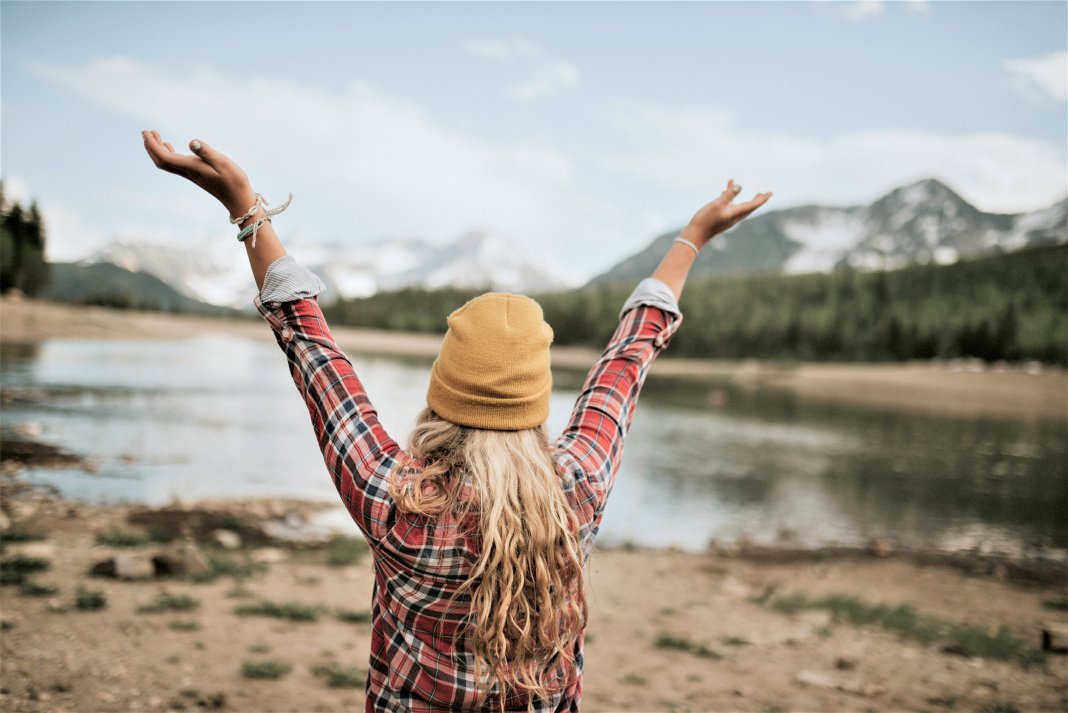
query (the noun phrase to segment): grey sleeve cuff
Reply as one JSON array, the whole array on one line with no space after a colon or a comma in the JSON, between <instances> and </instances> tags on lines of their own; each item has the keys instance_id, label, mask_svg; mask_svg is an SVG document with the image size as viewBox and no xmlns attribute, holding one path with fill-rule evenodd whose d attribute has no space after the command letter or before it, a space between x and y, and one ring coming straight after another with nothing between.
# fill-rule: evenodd
<instances>
[{"instance_id":1,"label":"grey sleeve cuff","mask_svg":"<svg viewBox=\"0 0 1068 713\"><path fill-rule=\"evenodd\" d=\"M260 299L264 302L288 302L315 296L325 290L325 284L313 273L297 263L293 257L287 254L273 261L268 267L260 293Z\"/></svg>"},{"instance_id":2,"label":"grey sleeve cuff","mask_svg":"<svg viewBox=\"0 0 1068 713\"><path fill-rule=\"evenodd\" d=\"M630 296L624 304L619 314L620 320L628 310L642 304L655 306L677 315L682 315L672 289L659 279L650 277L642 280L635 288Z\"/></svg>"}]
</instances>

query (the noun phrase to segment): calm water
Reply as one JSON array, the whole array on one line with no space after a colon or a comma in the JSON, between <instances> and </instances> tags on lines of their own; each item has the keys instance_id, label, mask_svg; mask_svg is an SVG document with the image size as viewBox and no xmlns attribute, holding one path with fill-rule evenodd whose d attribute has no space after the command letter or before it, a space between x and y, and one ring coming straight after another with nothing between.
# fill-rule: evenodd
<instances>
[{"instance_id":1,"label":"calm water","mask_svg":"<svg viewBox=\"0 0 1068 713\"><path fill-rule=\"evenodd\" d=\"M946 418L814 403L776 391L744 391L725 384L658 379L655 374L645 384L602 531L602 542L703 549L711 540L857 545L881 535L913 547L1015 551L1037 548L1062 557L1068 546L1068 463L1064 423L1020 420ZM10 346L3 351L0 375L5 392L4 427L30 423L41 430L40 439L91 458L97 471L36 469L26 475L35 482L52 484L68 496L97 502L134 501L160 505L173 498L291 496L337 501L303 407L278 346L215 334L168 342L56 339L34 346ZM353 354L354 362L387 430L403 444L425 397L430 363ZM556 373L549 426L554 437L565 426L584 374Z\"/></svg>"}]
</instances>

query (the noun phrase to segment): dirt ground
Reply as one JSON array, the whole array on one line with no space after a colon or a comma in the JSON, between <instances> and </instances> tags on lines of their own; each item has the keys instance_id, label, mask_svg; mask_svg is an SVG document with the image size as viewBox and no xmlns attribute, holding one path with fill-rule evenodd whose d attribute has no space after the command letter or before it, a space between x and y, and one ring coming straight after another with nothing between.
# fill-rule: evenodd
<instances>
[{"instance_id":1,"label":"dirt ground","mask_svg":"<svg viewBox=\"0 0 1068 713\"><path fill-rule=\"evenodd\" d=\"M1063 586L1024 586L990 577L968 576L944 566L918 566L896 556L831 556L821 559L769 565L722 553L618 550L594 552L590 574L590 605L583 711L1053 711L1068 708L1068 655L1037 654L1041 626L1067 616L1047 603L1064 599ZM119 529L133 532L147 511L130 506L90 507L8 486L4 500L4 562L22 555L49 560L50 569L31 575L35 585L55 585L57 592L32 597L13 585L0 587L0 709L7 711L317 711L362 710L370 624L339 620L337 609L368 611L372 579L371 559L331 567L321 547L284 545L251 546L250 523L266 515L292 522L307 516L310 506L283 500L177 506L177 511L215 508L245 540L233 550L202 548L206 555L261 562L262 571L238 580L228 575L200 584L181 578L126 581L89 576L91 566L120 552L146 558L162 544L123 549L97 544L97 535ZM780 596L797 593L809 596L851 595L871 604L912 605L919 613L985 633L1005 627L1035 658L970 655L952 640L922 641L879 625L836 620L825 608L784 613L771 604ZM265 600L320 608L315 622L235 614L236 607ZM272 681L243 676L244 662L281 661L292 669ZM138 612L163 594L192 596L195 606L187 611ZM347 687L333 688L315 666L329 663L356 670ZM83 611L74 605L79 584L105 595L106 607ZM45 540L13 542L10 532L33 532Z\"/></svg>"},{"instance_id":2,"label":"dirt ground","mask_svg":"<svg viewBox=\"0 0 1068 713\"><path fill-rule=\"evenodd\" d=\"M729 379L743 386L784 388L808 398L959 416L993 416L1068 420L1068 370L1035 364L1027 366L983 365L974 361L912 362L893 364L776 363L751 360L733 361L673 358L670 347L652 367L650 378L674 376ZM108 308L78 306L7 297L0 299L0 340L7 342L33 342L56 337L81 338L180 339L208 329L254 339L273 340L270 330L257 316L246 320L117 310ZM340 347L348 352L434 358L440 346L441 336L337 327L332 329ZM588 348L555 346L552 350L553 367L586 370L595 362L600 351Z\"/></svg>"}]
</instances>

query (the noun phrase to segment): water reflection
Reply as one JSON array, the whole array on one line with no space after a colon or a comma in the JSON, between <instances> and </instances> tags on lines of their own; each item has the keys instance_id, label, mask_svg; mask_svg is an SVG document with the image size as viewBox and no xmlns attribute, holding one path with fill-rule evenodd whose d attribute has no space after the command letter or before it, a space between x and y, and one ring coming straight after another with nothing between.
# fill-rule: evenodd
<instances>
[{"instance_id":1,"label":"water reflection","mask_svg":"<svg viewBox=\"0 0 1068 713\"><path fill-rule=\"evenodd\" d=\"M1064 424L1036 420L964 419L825 404L770 389L745 389L728 382L657 379L655 373L643 391L602 531L603 541L701 549L711 540L785 541L797 545L862 544L875 535L913 546L952 549L979 547L1015 551L1030 547L1068 549L1068 524L1062 514L1068 499ZM98 472L36 470L28 477L57 485L66 495L98 501L131 500L160 504L172 498L283 495L337 500L282 354L275 345L211 334L174 342L54 340L38 345L4 345L0 355L5 425L31 421L42 428L42 439L92 459ZM353 354L354 361L387 430L403 443L425 398L430 362ZM578 371L555 372L549 426L554 435L564 427L584 375Z\"/></svg>"}]
</instances>

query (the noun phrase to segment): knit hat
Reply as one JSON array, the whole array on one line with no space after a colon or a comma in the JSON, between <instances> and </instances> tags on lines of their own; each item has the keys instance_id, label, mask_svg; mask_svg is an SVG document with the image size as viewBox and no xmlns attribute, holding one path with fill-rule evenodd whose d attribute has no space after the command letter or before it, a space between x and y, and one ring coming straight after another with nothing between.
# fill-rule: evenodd
<instances>
[{"instance_id":1,"label":"knit hat","mask_svg":"<svg viewBox=\"0 0 1068 713\"><path fill-rule=\"evenodd\" d=\"M521 430L539 426L547 420L552 382L549 347L553 340L553 329L544 321L542 309L536 301L523 295L489 292L474 298L449 315L447 332L432 368L427 397L427 405L444 419L460 425L491 430Z\"/></svg>"}]
</instances>

